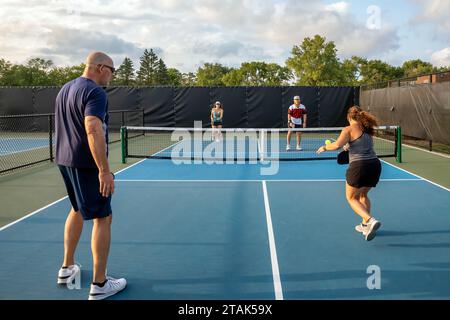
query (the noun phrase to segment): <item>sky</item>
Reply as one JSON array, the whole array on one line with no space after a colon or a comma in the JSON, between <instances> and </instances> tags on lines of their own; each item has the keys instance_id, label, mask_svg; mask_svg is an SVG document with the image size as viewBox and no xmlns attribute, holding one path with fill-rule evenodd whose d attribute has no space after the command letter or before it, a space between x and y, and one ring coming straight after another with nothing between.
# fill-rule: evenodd
<instances>
[{"instance_id":1,"label":"sky","mask_svg":"<svg viewBox=\"0 0 450 320\"><path fill-rule=\"evenodd\" d=\"M370 59L379 59L394 65L400 65L406 60L421 59L437 66L450 66L450 0L314 0L164 0L154 1L120 0L0 0L0 57L15 63L25 63L29 58L39 57L52 60L56 66L68 66L81 64L90 51L104 51L112 57L116 66L120 65L125 57L131 58L137 67L144 50L152 48L165 62L168 67L176 68L182 72L194 72L205 63L218 63L230 67L239 67L242 62L259 61L284 65L294 45L300 45L305 37L311 37L318 34L335 43L339 60L355 55Z\"/></svg>"}]
</instances>

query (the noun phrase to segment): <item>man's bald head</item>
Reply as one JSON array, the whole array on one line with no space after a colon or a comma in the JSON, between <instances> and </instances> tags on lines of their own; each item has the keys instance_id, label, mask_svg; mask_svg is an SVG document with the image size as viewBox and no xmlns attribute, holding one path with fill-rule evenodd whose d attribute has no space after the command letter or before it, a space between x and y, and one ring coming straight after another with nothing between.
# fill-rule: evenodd
<instances>
[{"instance_id":1,"label":"man's bald head","mask_svg":"<svg viewBox=\"0 0 450 320\"><path fill-rule=\"evenodd\" d=\"M86 65L93 65L102 64L106 64L110 66L113 66L113 60L106 54L102 52L93 52L89 54L86 59Z\"/></svg>"},{"instance_id":2,"label":"man's bald head","mask_svg":"<svg viewBox=\"0 0 450 320\"><path fill-rule=\"evenodd\" d=\"M114 67L113 60L106 54L102 52L92 52L87 56L86 61L86 65L85 69L83 73L83 77L88 78L94 81L100 85L107 85L111 79L114 71Z\"/></svg>"}]
</instances>

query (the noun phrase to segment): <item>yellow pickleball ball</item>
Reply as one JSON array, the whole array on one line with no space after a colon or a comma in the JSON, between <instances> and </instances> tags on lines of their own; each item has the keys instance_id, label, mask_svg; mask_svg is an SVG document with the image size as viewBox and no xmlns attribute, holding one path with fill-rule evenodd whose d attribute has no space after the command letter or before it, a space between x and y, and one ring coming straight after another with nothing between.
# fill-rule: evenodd
<instances>
[{"instance_id":1,"label":"yellow pickleball ball","mask_svg":"<svg viewBox=\"0 0 450 320\"><path fill-rule=\"evenodd\" d=\"M326 145L331 144L331 141L327 139L325 142Z\"/></svg>"}]
</instances>

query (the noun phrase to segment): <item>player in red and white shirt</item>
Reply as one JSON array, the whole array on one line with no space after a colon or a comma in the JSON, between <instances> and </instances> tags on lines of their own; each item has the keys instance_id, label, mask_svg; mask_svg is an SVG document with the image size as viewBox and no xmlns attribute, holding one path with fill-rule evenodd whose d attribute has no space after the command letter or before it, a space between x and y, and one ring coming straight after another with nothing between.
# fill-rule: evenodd
<instances>
[{"instance_id":1,"label":"player in red and white shirt","mask_svg":"<svg viewBox=\"0 0 450 320\"><path fill-rule=\"evenodd\" d=\"M300 96L295 96L293 100L294 100L294 104L289 107L288 112L288 127L291 128L302 128L300 127L306 128L307 118L307 110L305 106L301 103ZM296 150L302 151L301 144L301 133L296 131L297 139L297 143ZM290 142L291 138L292 130L289 130L287 136L287 143L286 150L289 151L290 149Z\"/></svg>"}]
</instances>

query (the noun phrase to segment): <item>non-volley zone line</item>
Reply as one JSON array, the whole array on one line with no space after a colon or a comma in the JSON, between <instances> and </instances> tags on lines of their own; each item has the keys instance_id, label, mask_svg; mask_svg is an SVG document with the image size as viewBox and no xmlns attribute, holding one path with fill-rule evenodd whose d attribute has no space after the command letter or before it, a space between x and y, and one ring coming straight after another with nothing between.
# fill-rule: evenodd
<instances>
[{"instance_id":1,"label":"non-volley zone line","mask_svg":"<svg viewBox=\"0 0 450 320\"><path fill-rule=\"evenodd\" d=\"M345 182L345 179L269 179L265 178L263 179L210 179L172 179L174 180L166 179L116 179L115 182L178 182L222 182L261 182L265 181L270 182ZM425 179L417 178L410 178L408 179L380 179L380 181L396 181L400 182L409 181L426 181Z\"/></svg>"}]
</instances>

